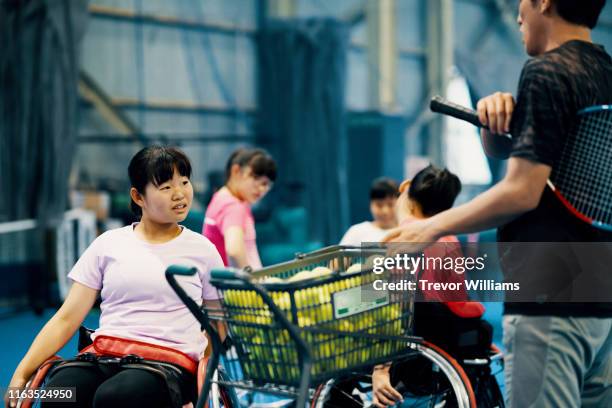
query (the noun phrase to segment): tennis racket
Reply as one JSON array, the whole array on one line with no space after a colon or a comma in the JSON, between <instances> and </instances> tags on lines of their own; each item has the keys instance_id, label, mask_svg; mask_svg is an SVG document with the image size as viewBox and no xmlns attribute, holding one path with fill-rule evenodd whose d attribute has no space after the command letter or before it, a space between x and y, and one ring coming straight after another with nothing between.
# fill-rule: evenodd
<instances>
[{"instance_id":1,"label":"tennis racket","mask_svg":"<svg viewBox=\"0 0 612 408\"><path fill-rule=\"evenodd\" d=\"M553 168L547 183L555 195L572 214L583 221L603 230L612 231L612 105L597 105L579 111L576 125L569 134L560 158ZM439 95L431 99L430 108L433 112L445 114L468 122L482 128L489 129L481 124L476 111L448 101ZM511 150L511 135L498 138L503 150Z\"/></svg>"}]
</instances>

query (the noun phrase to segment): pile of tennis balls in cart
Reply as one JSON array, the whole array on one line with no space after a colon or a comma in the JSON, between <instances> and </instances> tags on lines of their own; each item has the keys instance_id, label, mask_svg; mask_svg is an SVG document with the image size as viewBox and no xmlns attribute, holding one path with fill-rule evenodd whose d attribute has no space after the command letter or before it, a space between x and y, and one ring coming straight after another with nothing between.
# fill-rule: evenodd
<instances>
[{"instance_id":1,"label":"pile of tennis balls in cart","mask_svg":"<svg viewBox=\"0 0 612 408\"><path fill-rule=\"evenodd\" d=\"M311 270L300 271L289 278L266 277L258 281L266 287L276 305L286 314L287 318L299 327L301 336L311 347L313 354L313 366L311 372L313 376L365 364L370 360L388 355L401 349L401 341L367 338L359 334L392 335L402 335L402 312L400 303L392 302L344 317L335 317L332 299L334 294L370 284L377 277L367 270L372 263L371 257L363 264L356 262L338 276L327 267L319 266ZM296 383L300 377L297 350L287 331L274 322L271 313L259 295L249 290L228 289L223 292L224 302L229 311L231 320L230 331L246 355L243 361L245 374L251 378L284 383ZM284 284L304 283L293 292L297 313L297 322L293 321L290 292ZM319 333L312 330L335 330L342 333Z\"/></svg>"}]
</instances>

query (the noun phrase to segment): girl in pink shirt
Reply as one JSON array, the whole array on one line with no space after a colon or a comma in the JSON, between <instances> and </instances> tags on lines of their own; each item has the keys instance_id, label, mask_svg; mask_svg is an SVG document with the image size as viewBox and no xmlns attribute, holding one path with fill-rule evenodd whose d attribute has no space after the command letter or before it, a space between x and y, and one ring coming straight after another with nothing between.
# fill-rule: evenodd
<instances>
[{"instance_id":1,"label":"girl in pink shirt","mask_svg":"<svg viewBox=\"0 0 612 408\"><path fill-rule=\"evenodd\" d=\"M251 210L251 206L267 194L276 178L276 165L274 161L264 150L240 148L232 153L226 165L226 184L213 195L206 212L203 233L216 247L225 265L243 268L248 266L259 270L262 266L256 244L256 236L254 219Z\"/></svg>"},{"instance_id":2,"label":"girl in pink shirt","mask_svg":"<svg viewBox=\"0 0 612 408\"><path fill-rule=\"evenodd\" d=\"M145 369L84 362L78 366L60 366L50 372L47 387L76 387L76 402L65 402L66 407L154 407L181 406L195 398L195 368L204 351L207 342L199 324L165 280L165 270L171 264L181 264L196 267L198 274L179 278L182 287L198 303L205 302L219 308L217 291L209 282L210 270L224 266L216 249L206 238L179 225L186 217L192 204L193 190L190 180L191 168L189 160L180 150L170 147L152 146L139 151L131 160L128 170L131 183L132 210L140 217L140 222L104 233L94 241L77 262L69 274L73 284L65 302L41 331L14 373L10 386L21 388L40 365L64 346L76 331L100 295L101 301L100 326L93 335L93 348L87 350L98 355L124 355L116 352L116 344L141 345L140 352L130 352L155 361L172 361L170 365L150 364L157 372ZM172 355L172 359L146 357L147 353L158 357Z\"/></svg>"}]
</instances>

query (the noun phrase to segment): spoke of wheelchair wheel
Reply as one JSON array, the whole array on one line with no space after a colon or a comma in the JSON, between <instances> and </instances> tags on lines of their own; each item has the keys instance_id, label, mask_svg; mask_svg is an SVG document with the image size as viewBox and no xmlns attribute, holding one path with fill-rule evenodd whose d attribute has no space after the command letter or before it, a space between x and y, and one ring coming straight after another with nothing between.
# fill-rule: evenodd
<instances>
[{"instance_id":1,"label":"spoke of wheelchair wheel","mask_svg":"<svg viewBox=\"0 0 612 408\"><path fill-rule=\"evenodd\" d=\"M339 389L340 390L342 394L356 402L362 402L361 399L358 399L352 395L343 390Z\"/></svg>"}]
</instances>

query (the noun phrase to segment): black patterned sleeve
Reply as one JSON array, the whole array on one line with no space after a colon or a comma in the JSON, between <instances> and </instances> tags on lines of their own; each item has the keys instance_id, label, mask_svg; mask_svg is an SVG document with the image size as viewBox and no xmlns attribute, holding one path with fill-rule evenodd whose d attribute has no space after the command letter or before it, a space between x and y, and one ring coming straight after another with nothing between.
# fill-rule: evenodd
<instances>
[{"instance_id":1,"label":"black patterned sleeve","mask_svg":"<svg viewBox=\"0 0 612 408\"><path fill-rule=\"evenodd\" d=\"M511 123L511 133L513 137L513 149L510 157L517 157L552 166L560 156L562 148L572 114L569 107L566 81L558 66L552 61L534 59L527 62L522 71L516 104Z\"/></svg>"}]
</instances>

